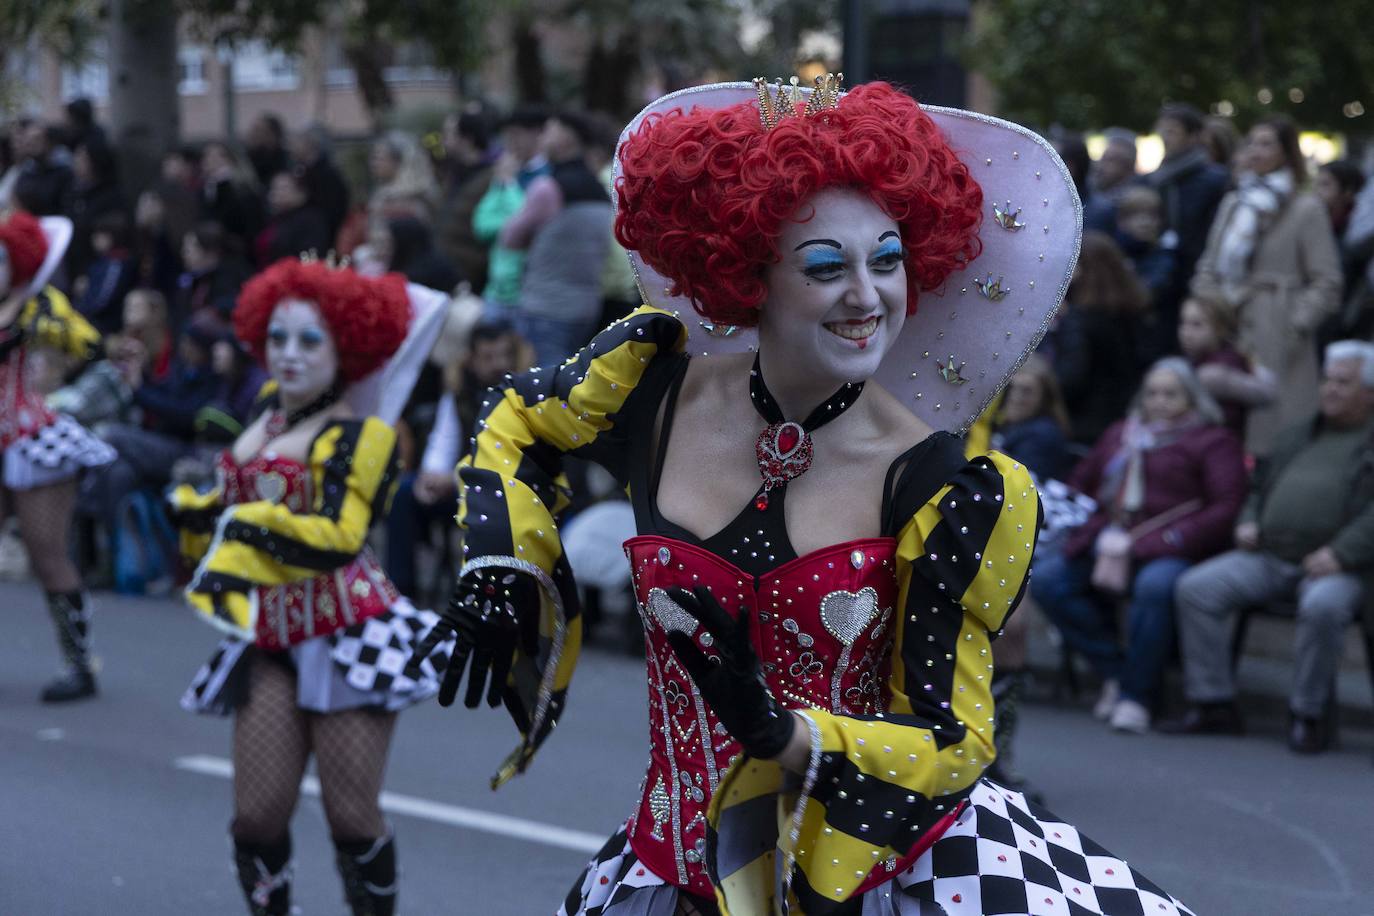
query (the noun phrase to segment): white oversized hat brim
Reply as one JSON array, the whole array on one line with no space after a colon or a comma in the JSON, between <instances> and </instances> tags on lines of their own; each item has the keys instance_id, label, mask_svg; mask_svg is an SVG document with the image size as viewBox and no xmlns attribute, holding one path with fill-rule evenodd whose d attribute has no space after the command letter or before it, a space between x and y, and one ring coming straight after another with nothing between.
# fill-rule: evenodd
<instances>
[{"instance_id":1,"label":"white oversized hat brim","mask_svg":"<svg viewBox=\"0 0 1374 916\"><path fill-rule=\"evenodd\" d=\"M1019 125L989 116L952 108L922 106L982 188L985 208L980 232L982 252L962 270L951 275L941 289L923 293L875 378L931 427L963 434L1042 339L1062 301L1074 271L1082 234L1082 207L1068 170L1046 139ZM667 295L672 283L649 267L636 251L629 254L645 302L681 315L689 327L689 351L695 356L755 349L758 337L752 328L716 327L696 313L688 299ZM652 115L703 107L717 109L758 100L752 83L736 82L692 87L663 96L640 112L622 132L621 143ZM621 172L618 149L614 173Z\"/></svg>"}]
</instances>

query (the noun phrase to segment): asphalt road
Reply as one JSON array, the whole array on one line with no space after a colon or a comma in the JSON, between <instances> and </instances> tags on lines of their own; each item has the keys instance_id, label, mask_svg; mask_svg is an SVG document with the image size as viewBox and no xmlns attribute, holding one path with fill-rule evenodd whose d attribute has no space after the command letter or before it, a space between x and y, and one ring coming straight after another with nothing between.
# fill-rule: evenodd
<instances>
[{"instance_id":1,"label":"asphalt road","mask_svg":"<svg viewBox=\"0 0 1374 916\"><path fill-rule=\"evenodd\" d=\"M174 601L100 598L95 639L104 665L99 700L63 708L41 706L35 695L55 665L55 649L35 588L0 584L0 607L6 627L0 661L0 915L61 914L237 914L244 911L230 872L226 828L230 813L227 721L182 714L176 699L216 639ZM1107 734L1080 709L1035 705L1025 711L1020 766L1046 794L1047 805L1204 914L1374 914L1374 741L1369 733L1346 733L1341 749L1316 759L1297 759L1283 747L1276 727L1242 739L1137 738ZM647 753L643 665L620 656L589 652L575 678L569 712L531 771L494 795L486 780L515 738L503 714L440 709L432 703L402 715L388 771L386 804L396 829L403 872L401 908L407 914L477 914L499 916L552 913L594 845L611 832L631 807ZM307 794L296 817L297 904L304 915L344 913L319 800Z\"/></svg>"}]
</instances>

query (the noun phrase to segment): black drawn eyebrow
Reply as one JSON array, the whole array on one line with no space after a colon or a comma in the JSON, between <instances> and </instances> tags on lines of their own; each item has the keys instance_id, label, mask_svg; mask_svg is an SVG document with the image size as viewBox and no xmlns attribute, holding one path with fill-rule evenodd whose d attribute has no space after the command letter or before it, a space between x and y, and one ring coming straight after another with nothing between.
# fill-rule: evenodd
<instances>
[{"instance_id":1,"label":"black drawn eyebrow","mask_svg":"<svg viewBox=\"0 0 1374 916\"><path fill-rule=\"evenodd\" d=\"M798 251L803 248L811 245L820 244L827 245L838 249L842 249L842 245L837 241L826 238L819 238L806 241L795 247L793 251Z\"/></svg>"}]
</instances>

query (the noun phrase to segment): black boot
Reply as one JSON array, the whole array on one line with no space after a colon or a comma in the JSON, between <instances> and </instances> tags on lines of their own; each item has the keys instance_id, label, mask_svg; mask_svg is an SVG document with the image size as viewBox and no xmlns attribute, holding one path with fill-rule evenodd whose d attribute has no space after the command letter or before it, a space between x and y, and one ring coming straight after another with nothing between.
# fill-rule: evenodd
<instances>
[{"instance_id":1,"label":"black boot","mask_svg":"<svg viewBox=\"0 0 1374 916\"><path fill-rule=\"evenodd\" d=\"M335 839L336 863L342 879L346 901L355 916L390 916L394 913L397 893L397 872L394 836L390 834L379 839L347 840Z\"/></svg>"},{"instance_id":2,"label":"black boot","mask_svg":"<svg viewBox=\"0 0 1374 916\"><path fill-rule=\"evenodd\" d=\"M66 593L48 593L47 598L48 610L57 633L59 645L67 667L66 673L48 684L41 694L42 701L50 703L65 702L94 696L97 692L90 654L90 608L81 592Z\"/></svg>"},{"instance_id":3,"label":"black boot","mask_svg":"<svg viewBox=\"0 0 1374 916\"><path fill-rule=\"evenodd\" d=\"M237 875L251 916L286 916L290 911L290 886L293 870L291 862L291 841L289 835L276 843L260 844L234 839L234 856Z\"/></svg>"}]
</instances>

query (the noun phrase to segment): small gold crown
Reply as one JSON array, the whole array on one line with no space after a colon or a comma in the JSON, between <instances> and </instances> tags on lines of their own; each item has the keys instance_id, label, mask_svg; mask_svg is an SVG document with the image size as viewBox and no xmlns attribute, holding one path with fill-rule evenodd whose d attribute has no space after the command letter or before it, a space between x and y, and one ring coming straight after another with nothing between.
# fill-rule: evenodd
<instances>
[{"instance_id":1,"label":"small gold crown","mask_svg":"<svg viewBox=\"0 0 1374 916\"><path fill-rule=\"evenodd\" d=\"M761 76L752 81L759 100L760 120L765 130L771 130L779 124L784 117L797 115L812 116L823 110L836 108L842 92L843 73L816 76L813 90L803 106L799 79L795 76L790 79L790 85L784 86L780 78L775 80L771 92L767 80Z\"/></svg>"},{"instance_id":2,"label":"small gold crown","mask_svg":"<svg viewBox=\"0 0 1374 916\"><path fill-rule=\"evenodd\" d=\"M994 204L993 208L995 221L1003 228L1009 231L1019 231L1025 227L1025 223L1018 220L1022 209L1016 208L1013 212L1011 203L1008 199L1004 206Z\"/></svg>"},{"instance_id":3,"label":"small gold crown","mask_svg":"<svg viewBox=\"0 0 1374 916\"><path fill-rule=\"evenodd\" d=\"M328 269L335 270L349 269L352 265L350 256L339 256L335 250L330 249L322 260L314 249L301 253L298 258L302 264L312 264L323 263Z\"/></svg>"},{"instance_id":4,"label":"small gold crown","mask_svg":"<svg viewBox=\"0 0 1374 916\"><path fill-rule=\"evenodd\" d=\"M975 280L974 285L983 296L994 302L999 301L1006 297L1011 291L1010 287L1002 287L1003 278L999 277L994 281L990 273L985 280Z\"/></svg>"}]
</instances>

